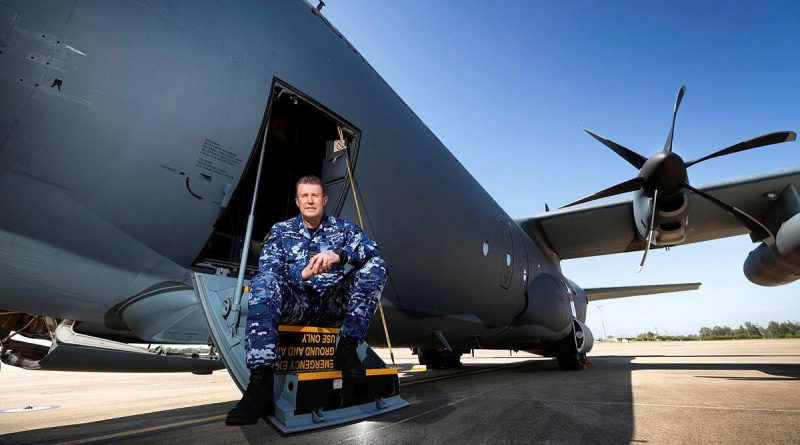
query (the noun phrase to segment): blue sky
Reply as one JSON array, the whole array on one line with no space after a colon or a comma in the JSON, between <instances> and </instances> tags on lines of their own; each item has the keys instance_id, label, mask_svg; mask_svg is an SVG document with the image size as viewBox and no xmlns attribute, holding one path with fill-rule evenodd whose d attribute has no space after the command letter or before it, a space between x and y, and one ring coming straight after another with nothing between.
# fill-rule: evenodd
<instances>
[{"instance_id":1,"label":"blue sky","mask_svg":"<svg viewBox=\"0 0 800 445\"><path fill-rule=\"evenodd\" d=\"M488 1L406 1L330 0L322 13L343 33L508 213L515 218L541 212L546 201L553 208L637 175L635 169L580 130L587 128L649 157L664 146L676 93L682 83L688 87L676 125L674 148L687 161L761 134L782 130L800 130L800 62L796 53L800 44L800 4L794 2L678 1L599 2ZM651 252L645 271L636 273L640 252L563 262L564 273L583 287L702 281L700 291L600 302L608 335L635 334L652 329L664 333L694 333L702 326L800 319L800 282L773 289L749 284L741 270L748 252L756 247L745 236ZM706 162L689 170L691 184L697 186L736 177L800 167L800 143L796 142L753 150ZM597 336L603 335L598 308L592 302L587 321Z\"/></svg>"}]
</instances>

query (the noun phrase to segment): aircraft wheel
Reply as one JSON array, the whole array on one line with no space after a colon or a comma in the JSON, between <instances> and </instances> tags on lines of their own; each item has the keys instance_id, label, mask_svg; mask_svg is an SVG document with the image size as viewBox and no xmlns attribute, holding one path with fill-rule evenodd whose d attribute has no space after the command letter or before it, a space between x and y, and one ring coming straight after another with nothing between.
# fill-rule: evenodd
<instances>
[{"instance_id":1,"label":"aircraft wheel","mask_svg":"<svg viewBox=\"0 0 800 445\"><path fill-rule=\"evenodd\" d=\"M443 368L447 368L451 369L455 368L459 368L462 366L461 359L461 354L451 354L443 358Z\"/></svg>"},{"instance_id":2,"label":"aircraft wheel","mask_svg":"<svg viewBox=\"0 0 800 445\"><path fill-rule=\"evenodd\" d=\"M438 350L434 349L421 349L418 353L418 360L420 365L425 365L429 369L438 369L442 367L443 363L442 357Z\"/></svg>"},{"instance_id":3,"label":"aircraft wheel","mask_svg":"<svg viewBox=\"0 0 800 445\"><path fill-rule=\"evenodd\" d=\"M461 367L461 353L440 351L437 349L421 349L418 353L418 360L421 365L425 365L428 369L453 368L457 368Z\"/></svg>"},{"instance_id":4,"label":"aircraft wheel","mask_svg":"<svg viewBox=\"0 0 800 445\"><path fill-rule=\"evenodd\" d=\"M584 369L587 362L587 357L585 353L578 353L573 336L571 335L558 342L556 353L556 357L561 370L580 370Z\"/></svg>"}]
</instances>

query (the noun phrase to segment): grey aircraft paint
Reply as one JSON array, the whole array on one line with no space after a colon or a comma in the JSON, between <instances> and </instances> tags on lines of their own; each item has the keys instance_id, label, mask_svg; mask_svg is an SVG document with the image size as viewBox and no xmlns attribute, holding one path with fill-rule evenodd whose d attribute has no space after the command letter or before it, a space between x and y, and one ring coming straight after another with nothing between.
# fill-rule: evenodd
<instances>
[{"instance_id":1,"label":"grey aircraft paint","mask_svg":"<svg viewBox=\"0 0 800 445\"><path fill-rule=\"evenodd\" d=\"M537 218L513 221L338 31L306 1L243 1L232 4L186 1L2 1L0 10L0 189L0 307L8 311L80 321L75 330L100 336L142 341L204 343L208 333L190 273L215 273L197 262L233 198L246 203L254 188L246 173L256 166L269 111L281 101L280 90L352 131L354 171L366 231L381 244L391 274L383 299L394 345L442 347L434 332L440 331L454 348L520 348L540 351L574 331L572 319L585 320L587 295L562 275L557 252ZM336 188L338 216L358 221L350 188ZM384 341L379 321L369 330L372 343Z\"/></svg>"},{"instance_id":2,"label":"grey aircraft paint","mask_svg":"<svg viewBox=\"0 0 800 445\"><path fill-rule=\"evenodd\" d=\"M253 187L238 183L248 162L252 160L275 78L330 110L361 132L355 173L367 231L380 241L390 267L391 283L384 294L391 333L398 344L435 341L432 333L440 329L454 345L464 345L477 335L489 338L507 329L526 304L522 269L549 274L564 282L557 265L518 227L351 46L305 2L241 2L234 7L188 2L136 2L18 2L8 4L16 18L7 38L3 58L2 149L2 264L2 307L82 321L82 329L100 334L117 333L121 325L107 322L107 313L115 306L159 283L187 281L192 262L207 240L218 215L226 186ZM356 221L352 199L346 199L340 216ZM510 266L505 265L506 247L516 250ZM502 268L506 270L507 289L500 285ZM563 337L565 327L550 334L554 338ZM484 241L490 245L488 256L481 253Z\"/></svg>"}]
</instances>

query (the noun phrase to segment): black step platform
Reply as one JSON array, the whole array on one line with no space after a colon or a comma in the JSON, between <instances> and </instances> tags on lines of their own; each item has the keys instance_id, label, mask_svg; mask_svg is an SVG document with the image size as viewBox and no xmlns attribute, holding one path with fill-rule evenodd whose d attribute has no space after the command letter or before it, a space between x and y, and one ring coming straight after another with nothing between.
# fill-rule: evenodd
<instances>
[{"instance_id":1,"label":"black step platform","mask_svg":"<svg viewBox=\"0 0 800 445\"><path fill-rule=\"evenodd\" d=\"M339 330L334 328L280 325L279 330L279 350L282 356L275 378L274 388L275 398L275 410L268 420L284 434L299 432L361 420L408 406L408 402L401 399L397 369L387 367L383 360L363 341L358 348L359 357L367 370L366 377L359 379L343 379L340 371L333 370L333 356Z\"/></svg>"}]
</instances>

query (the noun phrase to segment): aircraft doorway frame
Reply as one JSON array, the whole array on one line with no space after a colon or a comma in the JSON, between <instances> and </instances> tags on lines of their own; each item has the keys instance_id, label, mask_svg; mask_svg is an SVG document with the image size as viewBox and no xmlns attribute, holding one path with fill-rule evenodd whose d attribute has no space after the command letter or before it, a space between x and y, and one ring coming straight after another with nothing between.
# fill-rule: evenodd
<instances>
[{"instance_id":1,"label":"aircraft doorway frame","mask_svg":"<svg viewBox=\"0 0 800 445\"><path fill-rule=\"evenodd\" d=\"M276 76L272 82L270 98L263 128L268 128L271 122L273 107L277 98L284 94L293 95L315 109L336 124L341 126L347 143L347 148L353 174L355 176L361 137L361 130L332 110L298 88ZM336 162L337 171L333 174L334 179L326 178L325 167L320 177L324 183L329 196L329 202L325 210L329 215L338 217L342 209L351 185L347 178L344 164L338 156L330 160L327 152L325 162ZM262 130L256 146L260 146L267 132ZM332 200L331 190L335 190L338 196ZM258 151L254 150L252 155L256 156ZM270 150L269 144L265 150Z\"/></svg>"},{"instance_id":2,"label":"aircraft doorway frame","mask_svg":"<svg viewBox=\"0 0 800 445\"><path fill-rule=\"evenodd\" d=\"M311 128L313 140L334 142L340 138L339 128L347 143L352 171L355 171L361 131L356 127L331 110L286 82L275 77L271 86L269 100L261 126L249 159L235 192L239 212L244 205L256 215L266 184L264 174L269 172L267 154L271 148L269 142L272 119L276 116L276 104L282 96L289 100L285 106L301 106L300 102L313 108L312 113L320 113L328 122L330 132L321 130L319 115L310 117L308 109L294 115L318 120L315 128ZM249 372L246 368L243 342L248 302L242 295L243 273L238 277L196 272L192 274L194 287L201 304L215 343L229 372L240 389L244 390ZM319 170L324 183L328 177L332 185L341 184L336 201L327 213L339 216L350 187L346 169L340 151L334 155L325 147L315 147L316 152L300 153L302 162L309 160L301 157L310 154L322 154L318 157L310 156L311 160L318 159L321 163ZM239 249L239 260L246 254L250 260L252 254L251 241L256 235L243 242ZM301 169L290 173L302 174L306 166L301 165ZM244 268L254 274L255 269L249 264ZM289 193L293 193L294 182L288 184ZM282 148L292 148L292 144L285 144ZM257 173L261 168L261 177ZM250 251L244 249L245 244Z\"/></svg>"},{"instance_id":3,"label":"aircraft doorway frame","mask_svg":"<svg viewBox=\"0 0 800 445\"><path fill-rule=\"evenodd\" d=\"M355 176L361 136L360 129L300 89L277 77L273 77L264 114L245 168L227 206L223 208L206 245L199 253L194 265L201 270L214 269L238 273L245 243L249 245L246 274L251 277L257 270L257 261L260 242L275 222L281 221L297 214L293 198L294 182L302 176L312 173L322 178L330 199L324 211L331 216L339 216L351 189L342 152L332 153L333 142L339 139L339 127L346 141L352 170ZM254 231L246 241L245 226L257 190L258 190L254 209ZM283 138L276 137L277 130L283 131ZM259 166L263 171L257 181ZM277 121L281 115L282 122Z\"/></svg>"}]
</instances>

